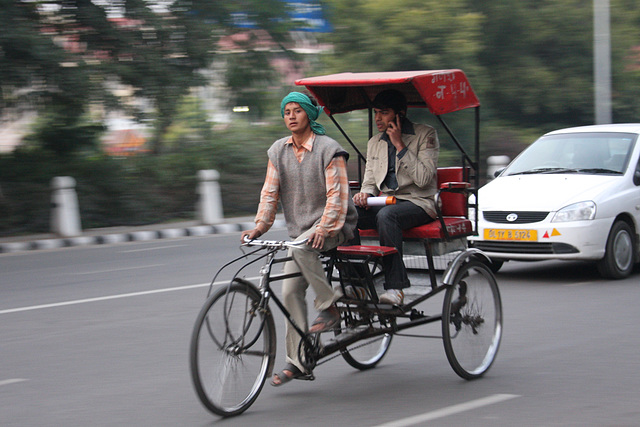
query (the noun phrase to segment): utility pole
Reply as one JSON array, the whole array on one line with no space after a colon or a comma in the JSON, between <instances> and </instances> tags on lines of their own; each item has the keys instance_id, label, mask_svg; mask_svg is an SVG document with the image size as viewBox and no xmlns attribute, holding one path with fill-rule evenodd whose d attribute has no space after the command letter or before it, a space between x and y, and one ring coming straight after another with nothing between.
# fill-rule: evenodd
<instances>
[{"instance_id":1,"label":"utility pole","mask_svg":"<svg viewBox=\"0 0 640 427\"><path fill-rule=\"evenodd\" d=\"M609 0L593 0L594 24L594 95L595 117L595 124L607 124L612 123L611 88L611 59L610 36L610 15Z\"/></svg>"}]
</instances>

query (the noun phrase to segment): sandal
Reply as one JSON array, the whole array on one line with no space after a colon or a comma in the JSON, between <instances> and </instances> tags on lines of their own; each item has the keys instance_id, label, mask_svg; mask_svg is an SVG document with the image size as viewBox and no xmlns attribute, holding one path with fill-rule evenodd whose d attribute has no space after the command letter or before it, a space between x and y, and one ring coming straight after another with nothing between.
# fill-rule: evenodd
<instances>
[{"instance_id":1,"label":"sandal","mask_svg":"<svg viewBox=\"0 0 640 427\"><path fill-rule=\"evenodd\" d=\"M294 365L288 362L283 369L279 373L275 373L271 381L271 386L277 387L282 385L294 379L305 377L307 375L299 369ZM278 378L280 382L278 383L274 382L275 378ZM285 373L285 371L289 371L292 375L290 376Z\"/></svg>"},{"instance_id":2,"label":"sandal","mask_svg":"<svg viewBox=\"0 0 640 427\"><path fill-rule=\"evenodd\" d=\"M318 333L333 329L340 321L340 314L335 306L331 306L331 307L327 309L320 312L318 316L312 324L311 328L309 329L309 333Z\"/></svg>"}]
</instances>

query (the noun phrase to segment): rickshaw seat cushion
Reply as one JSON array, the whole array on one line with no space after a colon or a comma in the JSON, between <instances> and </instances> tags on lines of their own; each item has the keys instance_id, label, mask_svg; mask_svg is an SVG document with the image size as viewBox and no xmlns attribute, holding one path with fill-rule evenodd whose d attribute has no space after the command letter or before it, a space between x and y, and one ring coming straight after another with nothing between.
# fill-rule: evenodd
<instances>
[{"instance_id":1,"label":"rickshaw seat cushion","mask_svg":"<svg viewBox=\"0 0 640 427\"><path fill-rule=\"evenodd\" d=\"M466 182L446 182L441 184L440 185L440 189L465 189L470 188L470 183Z\"/></svg>"},{"instance_id":2,"label":"rickshaw seat cushion","mask_svg":"<svg viewBox=\"0 0 640 427\"><path fill-rule=\"evenodd\" d=\"M385 246L352 245L354 246L339 246L337 249L340 254L345 255L366 256L381 257L397 253L397 249L393 247Z\"/></svg>"},{"instance_id":3,"label":"rickshaw seat cushion","mask_svg":"<svg viewBox=\"0 0 640 427\"><path fill-rule=\"evenodd\" d=\"M403 238L408 239L446 240L446 236L439 220L433 222L408 229L403 231ZM444 217L443 220L448 234L451 239L459 237L467 236L472 234L472 223L468 218L452 217ZM379 237L376 229L359 230L360 237Z\"/></svg>"}]
</instances>

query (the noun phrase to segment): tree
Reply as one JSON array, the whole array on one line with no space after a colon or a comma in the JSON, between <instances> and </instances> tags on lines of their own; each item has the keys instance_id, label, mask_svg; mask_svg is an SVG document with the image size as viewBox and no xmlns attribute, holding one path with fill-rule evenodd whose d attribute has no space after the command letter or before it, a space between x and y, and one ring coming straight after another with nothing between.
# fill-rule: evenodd
<instances>
[{"instance_id":1,"label":"tree","mask_svg":"<svg viewBox=\"0 0 640 427\"><path fill-rule=\"evenodd\" d=\"M339 0L326 0L328 16L335 30L328 38L334 46L334 55L327 60L330 71L389 71L452 68L462 68L468 74L480 77L482 74L477 62L477 56L482 46L482 35L481 31L482 15L469 10L464 0L453 0L446 2L434 0L399 0L392 3L376 0L357 0L346 2Z\"/></svg>"},{"instance_id":2,"label":"tree","mask_svg":"<svg viewBox=\"0 0 640 427\"><path fill-rule=\"evenodd\" d=\"M612 0L611 4L612 10L611 17L612 41L612 61L613 103L614 122L637 122L640 114L640 4L634 0Z\"/></svg>"},{"instance_id":3,"label":"tree","mask_svg":"<svg viewBox=\"0 0 640 427\"><path fill-rule=\"evenodd\" d=\"M504 127L512 136L514 129L526 138L554 128L593 123L593 14L592 0L520 0L455 0L444 2L429 0L398 0L392 4L380 0L325 0L335 32L329 36L336 54L326 58L325 65L329 72L462 68L468 76L481 101L483 124L500 135L507 135L499 129ZM633 0L611 0L613 103L614 122L635 121L640 113L640 3Z\"/></svg>"},{"instance_id":4,"label":"tree","mask_svg":"<svg viewBox=\"0 0 640 427\"><path fill-rule=\"evenodd\" d=\"M538 127L548 130L560 127L594 123L593 56L593 0L540 1L532 0L516 2L501 0L481 1L468 4L486 17L482 29L485 39L484 47L479 58L484 68L489 71L489 84L483 88L485 99L498 118L526 126ZM630 69L630 61L634 46L639 46L640 34L639 26L640 6L637 2L625 0L611 0L612 53L614 121L635 121L639 112L638 77Z\"/></svg>"},{"instance_id":5,"label":"tree","mask_svg":"<svg viewBox=\"0 0 640 427\"><path fill-rule=\"evenodd\" d=\"M51 37L54 33L54 23L44 23L36 3L11 0L1 0L0 20L3 30L0 34L0 78L2 90L0 94L0 113L26 105L37 106L53 103L70 106L75 114L84 103L82 94L90 93L89 87L91 80L85 78L86 68L75 61L75 55Z\"/></svg>"},{"instance_id":6,"label":"tree","mask_svg":"<svg viewBox=\"0 0 640 427\"><path fill-rule=\"evenodd\" d=\"M157 153L163 150L163 138L183 97L195 86L206 84L200 70L209 66L214 59L216 43L220 36L242 30L234 20L241 11L249 21L271 33L276 41L285 36L278 21L287 18L285 4L279 0L246 0L231 2L204 0L149 1L141 0L76 0L42 1L0 0L3 6L0 12L0 21L4 26L0 42L2 93L0 106L2 110L19 104L19 95L24 92L37 102L38 107L48 105L68 105L71 113L79 118L92 103L114 108L119 100L110 93L114 87L127 88L137 103L128 105L140 120L153 120L155 132L151 140L152 150Z\"/></svg>"}]
</instances>

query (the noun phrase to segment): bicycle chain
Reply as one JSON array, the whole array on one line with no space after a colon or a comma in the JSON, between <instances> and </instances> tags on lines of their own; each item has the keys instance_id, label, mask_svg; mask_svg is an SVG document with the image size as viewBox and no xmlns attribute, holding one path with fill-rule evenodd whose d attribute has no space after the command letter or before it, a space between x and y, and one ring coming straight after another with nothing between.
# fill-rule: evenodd
<instances>
[{"instance_id":1,"label":"bicycle chain","mask_svg":"<svg viewBox=\"0 0 640 427\"><path fill-rule=\"evenodd\" d=\"M375 337L375 338L368 341L360 344L356 346L352 346L344 349L346 350L344 351L352 351L365 346L371 344L376 341L383 339L382 337ZM342 355L341 351L334 355L316 363L316 366L319 366L332 360Z\"/></svg>"}]
</instances>

